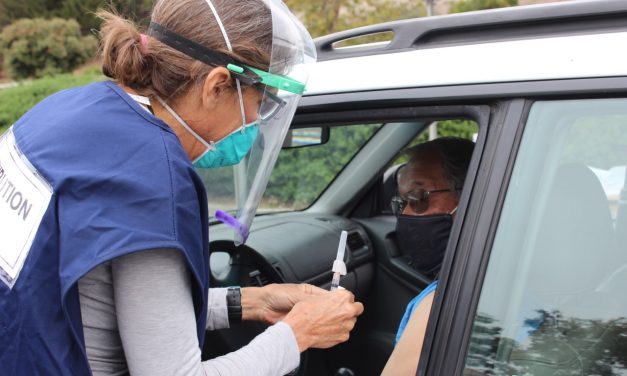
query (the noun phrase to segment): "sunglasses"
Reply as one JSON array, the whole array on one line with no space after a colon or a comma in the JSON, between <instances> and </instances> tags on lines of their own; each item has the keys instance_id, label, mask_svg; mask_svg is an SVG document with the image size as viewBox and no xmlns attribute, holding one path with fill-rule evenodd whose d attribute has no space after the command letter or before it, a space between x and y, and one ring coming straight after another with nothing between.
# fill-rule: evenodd
<instances>
[{"instance_id":1,"label":"sunglasses","mask_svg":"<svg viewBox=\"0 0 627 376\"><path fill-rule=\"evenodd\" d=\"M458 192L454 189L440 189L428 191L421 188L418 188L409 192L410 193L394 196L391 201L391 208L393 213L397 216L401 215L407 206L409 205L413 212L420 214L425 212L429 206L429 198L431 194L434 194L446 192Z\"/></svg>"}]
</instances>

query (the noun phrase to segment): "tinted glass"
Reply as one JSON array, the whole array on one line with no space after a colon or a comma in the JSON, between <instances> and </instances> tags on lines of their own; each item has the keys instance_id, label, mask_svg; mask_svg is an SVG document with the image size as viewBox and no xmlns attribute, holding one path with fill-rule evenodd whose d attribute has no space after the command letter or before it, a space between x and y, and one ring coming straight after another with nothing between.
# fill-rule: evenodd
<instances>
[{"instance_id":1,"label":"tinted glass","mask_svg":"<svg viewBox=\"0 0 627 376\"><path fill-rule=\"evenodd\" d=\"M627 375L627 231L627 203L624 196L627 156L627 100L621 99L538 102L532 107L510 181L491 254L475 319L466 362L465 375Z\"/></svg>"}]
</instances>

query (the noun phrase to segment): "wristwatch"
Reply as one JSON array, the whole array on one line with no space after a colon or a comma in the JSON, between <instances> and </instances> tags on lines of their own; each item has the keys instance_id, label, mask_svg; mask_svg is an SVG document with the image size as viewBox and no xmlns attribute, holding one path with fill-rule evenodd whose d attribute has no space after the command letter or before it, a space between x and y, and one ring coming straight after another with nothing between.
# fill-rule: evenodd
<instances>
[{"instance_id":1,"label":"wristwatch","mask_svg":"<svg viewBox=\"0 0 627 376\"><path fill-rule=\"evenodd\" d=\"M226 298L227 304L228 318L230 324L234 323L238 323L242 321L241 291L240 287L228 287L227 292Z\"/></svg>"}]
</instances>

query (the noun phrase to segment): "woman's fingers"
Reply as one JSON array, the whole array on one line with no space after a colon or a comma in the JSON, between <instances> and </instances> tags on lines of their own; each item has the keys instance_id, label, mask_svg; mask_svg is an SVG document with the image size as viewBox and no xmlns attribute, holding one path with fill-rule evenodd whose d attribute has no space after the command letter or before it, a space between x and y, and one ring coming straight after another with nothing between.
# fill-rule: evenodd
<instances>
[{"instance_id":1,"label":"woman's fingers","mask_svg":"<svg viewBox=\"0 0 627 376\"><path fill-rule=\"evenodd\" d=\"M299 287L305 294L310 295L325 295L329 293L329 291L323 289L313 285L309 284L300 284Z\"/></svg>"},{"instance_id":2,"label":"woman's fingers","mask_svg":"<svg viewBox=\"0 0 627 376\"><path fill-rule=\"evenodd\" d=\"M310 347L321 348L327 348L348 340L350 331L354 328L357 318L363 311L363 304L354 301L354 295L346 290L338 290L331 293L313 296L296 304L283 321L287 323L293 328L301 352Z\"/></svg>"}]
</instances>

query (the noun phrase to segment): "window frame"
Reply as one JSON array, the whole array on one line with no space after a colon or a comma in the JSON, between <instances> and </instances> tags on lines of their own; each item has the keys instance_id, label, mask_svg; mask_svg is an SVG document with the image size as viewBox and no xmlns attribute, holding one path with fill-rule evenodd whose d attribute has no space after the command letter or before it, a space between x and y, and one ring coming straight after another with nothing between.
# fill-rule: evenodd
<instances>
[{"instance_id":1,"label":"window frame","mask_svg":"<svg viewBox=\"0 0 627 376\"><path fill-rule=\"evenodd\" d=\"M464 189L460 203L465 206L464 217L457 221L451 234L444 261L437 293L434 301L417 372L417 375L457 375L462 373L471 331L491 248L507 188L528 114L533 100L515 99L509 101L499 102L494 106L487 130L478 134L484 143L481 154L474 154L466 184L472 184L472 189Z\"/></svg>"}]
</instances>

